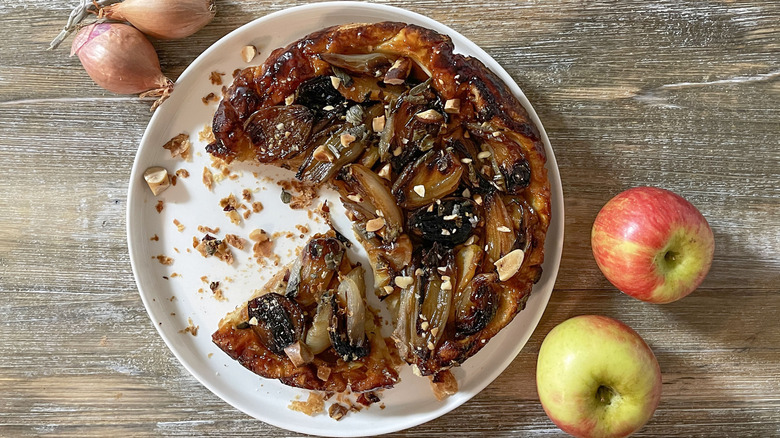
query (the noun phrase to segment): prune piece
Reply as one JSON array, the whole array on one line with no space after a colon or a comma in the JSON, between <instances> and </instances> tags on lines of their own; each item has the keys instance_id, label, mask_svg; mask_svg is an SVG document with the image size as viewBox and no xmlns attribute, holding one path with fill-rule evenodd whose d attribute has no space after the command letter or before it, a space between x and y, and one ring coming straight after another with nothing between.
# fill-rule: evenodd
<instances>
[{"instance_id":1,"label":"prune piece","mask_svg":"<svg viewBox=\"0 0 780 438\"><path fill-rule=\"evenodd\" d=\"M346 99L333 86L329 76L317 76L302 83L297 89L295 99L295 103L306 107L314 113L317 118L323 117L329 110L324 109L327 107L339 108Z\"/></svg>"},{"instance_id":2,"label":"prune piece","mask_svg":"<svg viewBox=\"0 0 780 438\"><path fill-rule=\"evenodd\" d=\"M264 346L276 354L283 354L285 348L301 339L304 329L304 314L298 305L292 300L276 293L269 293L248 302L248 315L250 324Z\"/></svg>"},{"instance_id":3,"label":"prune piece","mask_svg":"<svg viewBox=\"0 0 780 438\"><path fill-rule=\"evenodd\" d=\"M434 204L430 207L423 207L413 212L410 217L409 224L412 233L427 241L438 242L453 246L465 242L471 234L472 230L479 220L475 213L475 205L472 200L465 198L449 198L441 200L441 204Z\"/></svg>"}]
</instances>

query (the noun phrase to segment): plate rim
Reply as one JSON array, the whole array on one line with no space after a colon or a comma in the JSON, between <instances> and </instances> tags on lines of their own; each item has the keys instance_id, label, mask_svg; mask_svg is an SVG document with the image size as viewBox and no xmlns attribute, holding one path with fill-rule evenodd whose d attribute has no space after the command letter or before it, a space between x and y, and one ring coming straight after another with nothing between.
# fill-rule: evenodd
<instances>
[{"instance_id":1,"label":"plate rim","mask_svg":"<svg viewBox=\"0 0 780 438\"><path fill-rule=\"evenodd\" d=\"M445 415L464 404L493 382L516 358L536 330L547 307L556 282L561 260L564 235L564 212L563 193L557 161L547 134L534 108L517 83L496 60L475 43L448 26L424 15L398 7L364 2L342 1L330 1L286 8L257 18L233 30L216 41L193 60L181 74L176 82L180 82L195 70L198 62L220 49L221 43L247 28L302 12L325 11L340 8L347 8L357 10L372 10L386 13L399 14L400 21L413 20L448 36L461 38L471 44L470 50L483 63L492 65L488 68L503 81L525 109L533 122L538 127L547 158L547 168L550 187L552 213L548 233L554 229L560 237L554 242L545 241L544 275L549 277L550 286L549 291L532 291L543 298L543 305L530 319L529 323L533 328L500 363L487 373L489 377L481 380L474 391L468 394L456 403L446 404L442 403L442 407L419 416L415 416L413 421L377 428L368 434L375 435L390 433L414 427ZM325 431L298 424L291 424L271 418L260 418L244 409L232 396L230 391L226 391L213 385L183 359L173 341L153 318L152 310L142 286L132 238L131 207L136 202L132 183L140 177L139 163L141 155L141 146L149 142L151 129L163 112L157 111L151 118L139 143L139 147L134 159L128 186L126 220L126 234L129 256L134 279L149 319L168 348L182 366L201 384L231 406L251 417L276 427L295 432L331 436L366 436L366 431L335 433L331 430ZM553 253L548 254L547 245L552 245Z\"/></svg>"}]
</instances>

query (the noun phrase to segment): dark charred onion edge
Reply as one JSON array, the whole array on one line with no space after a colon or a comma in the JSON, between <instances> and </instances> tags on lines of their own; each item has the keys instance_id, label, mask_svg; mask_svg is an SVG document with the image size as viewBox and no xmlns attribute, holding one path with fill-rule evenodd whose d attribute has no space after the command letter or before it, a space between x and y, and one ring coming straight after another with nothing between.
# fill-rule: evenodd
<instances>
[{"instance_id":1,"label":"dark charred onion edge","mask_svg":"<svg viewBox=\"0 0 780 438\"><path fill-rule=\"evenodd\" d=\"M475 276L455 303L455 335L457 340L476 333L485 328L495 315L499 302L499 288L495 274L482 274Z\"/></svg>"}]
</instances>

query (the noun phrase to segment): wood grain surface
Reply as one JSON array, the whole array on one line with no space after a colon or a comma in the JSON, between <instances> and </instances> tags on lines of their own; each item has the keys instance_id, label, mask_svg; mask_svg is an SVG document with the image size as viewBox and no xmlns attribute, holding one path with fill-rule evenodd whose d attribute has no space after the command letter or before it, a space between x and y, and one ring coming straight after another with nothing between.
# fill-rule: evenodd
<instances>
[{"instance_id":1,"label":"wood grain surface","mask_svg":"<svg viewBox=\"0 0 780 438\"><path fill-rule=\"evenodd\" d=\"M518 357L496 381L469 402L445 416L394 436L563 436L541 409L535 387L535 360L544 335L569 316L594 313L619 318L637 330L655 351L663 372L663 397L655 415L639 436L780 436L780 1L588 1L566 0L501 1L387 1L426 15L454 28L489 52L521 86L543 121L558 159L565 196L565 247L556 289L538 329ZM0 436L294 436L244 415L205 389L176 361L150 323L133 280L125 238L126 191L134 154L150 117L149 102L105 92L91 82L76 59L68 57L69 40L57 51L44 50L68 17L72 1L2 0L0 8L0 194ZM717 240L712 270L699 290L679 302L661 306L639 302L616 291L601 275L591 255L588 233L599 207L622 189L651 184L672 190L691 200L709 220ZM175 79L191 61L223 35L253 19L301 2L217 0L219 14L211 24L185 41L156 42L165 75Z\"/></svg>"}]
</instances>

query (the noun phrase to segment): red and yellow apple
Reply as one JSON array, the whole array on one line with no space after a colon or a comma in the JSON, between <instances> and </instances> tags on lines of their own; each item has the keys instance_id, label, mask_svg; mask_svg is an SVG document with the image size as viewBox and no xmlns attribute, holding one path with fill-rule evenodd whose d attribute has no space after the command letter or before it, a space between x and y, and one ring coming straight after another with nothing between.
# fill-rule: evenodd
<instances>
[{"instance_id":1,"label":"red and yellow apple","mask_svg":"<svg viewBox=\"0 0 780 438\"><path fill-rule=\"evenodd\" d=\"M537 366L537 390L544 409L551 420L562 430L577 437L625 437L640 429L652 416L659 402L662 384L660 368L652 351L639 335L624 323L607 317L592 315L585 315L568 319L554 328L544 339L539 352Z\"/></svg>"},{"instance_id":2,"label":"red and yellow apple","mask_svg":"<svg viewBox=\"0 0 780 438\"><path fill-rule=\"evenodd\" d=\"M607 202L596 217L591 234L591 245L596 262L607 279L622 292L641 300L656 303L668 303L679 299L689 294L699 286L707 274L712 263L714 251L714 236L706 219L690 202L670 191L653 187L636 187L622 192Z\"/></svg>"}]
</instances>

